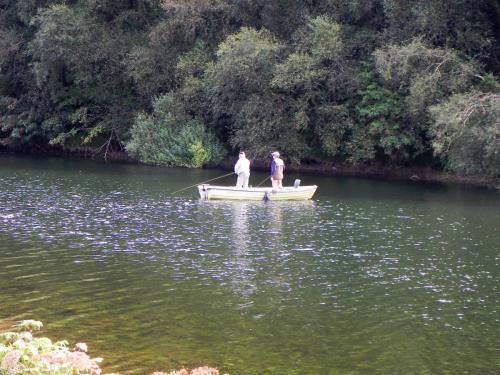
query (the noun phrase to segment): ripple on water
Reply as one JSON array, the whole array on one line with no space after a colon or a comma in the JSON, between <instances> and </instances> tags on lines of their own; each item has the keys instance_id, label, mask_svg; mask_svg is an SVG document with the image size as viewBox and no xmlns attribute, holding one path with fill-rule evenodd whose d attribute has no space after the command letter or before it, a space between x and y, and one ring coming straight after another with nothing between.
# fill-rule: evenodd
<instances>
[{"instance_id":1,"label":"ripple on water","mask_svg":"<svg viewBox=\"0 0 500 375\"><path fill-rule=\"evenodd\" d=\"M414 363L418 373L432 367L441 373L443 358L450 371L494 369L499 339L498 326L499 258L492 226L476 215L464 216L462 212L438 212L426 206L390 202L338 201L255 203L206 202L193 199L166 199L125 190L106 191L81 182L9 177L0 179L0 252L0 300L6 315L48 319L47 329L57 335L62 331L94 343L113 368L124 372L136 365L135 358L169 369L206 362L219 364L231 373L259 373L251 366L276 367L276 373L287 373L292 369L362 373L366 369L392 369L400 359ZM384 349L394 354L388 359Z\"/></svg>"}]
</instances>

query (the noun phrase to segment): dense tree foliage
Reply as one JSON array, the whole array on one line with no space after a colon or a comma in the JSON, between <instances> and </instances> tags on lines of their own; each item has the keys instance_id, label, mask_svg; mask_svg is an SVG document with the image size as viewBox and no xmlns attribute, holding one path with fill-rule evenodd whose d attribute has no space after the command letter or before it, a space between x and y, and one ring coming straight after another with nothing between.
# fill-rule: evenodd
<instances>
[{"instance_id":1,"label":"dense tree foliage","mask_svg":"<svg viewBox=\"0 0 500 375\"><path fill-rule=\"evenodd\" d=\"M479 174L495 178L500 174L500 94L472 92L471 93L454 95L444 102L431 108L435 121L432 125L431 130L434 135L433 144L435 152L443 158L447 167L454 171L466 174Z\"/></svg>"},{"instance_id":2,"label":"dense tree foliage","mask_svg":"<svg viewBox=\"0 0 500 375\"><path fill-rule=\"evenodd\" d=\"M335 0L318 1L264 0L106 0L26 1L0 0L0 146L13 148L36 149L83 147L106 156L110 150L122 150L144 163L197 167L216 162L226 153L243 148L254 158L265 158L271 149L279 149L291 162L329 161L354 164L413 165L441 167L462 174L479 174L497 181L499 173L499 108L497 75L500 71L500 3L496 0L429 0L417 1L375 0L357 1Z\"/></svg>"}]
</instances>

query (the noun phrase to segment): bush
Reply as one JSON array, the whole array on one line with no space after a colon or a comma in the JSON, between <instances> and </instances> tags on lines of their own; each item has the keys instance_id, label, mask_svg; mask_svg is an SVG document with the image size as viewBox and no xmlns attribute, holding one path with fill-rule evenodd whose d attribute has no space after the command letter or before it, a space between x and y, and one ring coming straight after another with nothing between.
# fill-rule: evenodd
<instances>
[{"instance_id":1,"label":"bush","mask_svg":"<svg viewBox=\"0 0 500 375\"><path fill-rule=\"evenodd\" d=\"M79 351L72 351L68 349L68 341L53 342L49 339L44 337L38 338L33 337L32 331L41 329L43 325L40 321L26 320L20 322L13 327L13 332L5 332L0 334L0 374L35 374L39 375L46 374L60 375L69 374L78 374L99 375L101 371L97 363L98 359L91 359L86 353ZM86 348L85 344L80 344L79 348Z\"/></svg>"},{"instance_id":2,"label":"bush","mask_svg":"<svg viewBox=\"0 0 500 375\"><path fill-rule=\"evenodd\" d=\"M447 168L455 172L466 175L482 174L490 178L494 183L498 183L500 172L500 95L492 93L485 93L474 92L467 94L458 94L453 96L447 101L430 109L435 121L431 129L433 137L433 144L434 152L442 158Z\"/></svg>"},{"instance_id":3,"label":"bush","mask_svg":"<svg viewBox=\"0 0 500 375\"><path fill-rule=\"evenodd\" d=\"M176 102L173 94L167 94L157 99L154 103L154 110L151 115L139 114L131 130L131 139L126 146L127 152L140 161L148 164L197 168L201 167L207 164L218 162L224 155L224 150L214 135L208 131L200 121L189 117L184 112L181 104Z\"/></svg>"}]
</instances>

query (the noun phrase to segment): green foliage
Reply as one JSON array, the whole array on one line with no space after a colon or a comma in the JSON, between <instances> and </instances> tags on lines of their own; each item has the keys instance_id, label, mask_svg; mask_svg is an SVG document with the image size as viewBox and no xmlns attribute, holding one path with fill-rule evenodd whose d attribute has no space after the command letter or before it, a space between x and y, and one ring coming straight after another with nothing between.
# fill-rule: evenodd
<instances>
[{"instance_id":1,"label":"green foliage","mask_svg":"<svg viewBox=\"0 0 500 375\"><path fill-rule=\"evenodd\" d=\"M355 128L349 109L345 104L340 105L330 104L321 105L317 110L317 116L318 120L315 127L315 132L318 138L320 144L320 148L326 155L331 157L334 156L342 160L348 156L348 141L353 128Z\"/></svg>"},{"instance_id":2,"label":"green foliage","mask_svg":"<svg viewBox=\"0 0 500 375\"><path fill-rule=\"evenodd\" d=\"M324 16L320 16L309 19L303 28L298 31L295 37L295 53L290 54L283 64L277 68L278 73L289 65L296 66L295 71L290 71L291 74L296 74L300 63L304 72L309 70L312 72L306 74L305 78L311 80L310 87L312 92L324 99L328 100L341 101L349 94L353 84L353 72L349 65L349 61L345 52L342 37L340 25L328 17ZM301 56L300 60L296 59Z\"/></svg>"},{"instance_id":3,"label":"green foliage","mask_svg":"<svg viewBox=\"0 0 500 375\"><path fill-rule=\"evenodd\" d=\"M441 157L450 170L466 175L480 174L488 177L497 185L500 177L500 94L472 92L467 94L458 94L451 97L446 102L432 107L431 111L435 121L432 127L433 145L435 153Z\"/></svg>"},{"instance_id":4,"label":"green foliage","mask_svg":"<svg viewBox=\"0 0 500 375\"><path fill-rule=\"evenodd\" d=\"M140 94L146 99L173 89L175 85L175 62L179 55L189 50L195 42L195 34L190 25L180 18L172 18L162 22L154 27L149 36L149 40L147 45L140 44L133 47L127 56L126 67L128 76L133 79L135 86Z\"/></svg>"},{"instance_id":5,"label":"green foliage","mask_svg":"<svg viewBox=\"0 0 500 375\"><path fill-rule=\"evenodd\" d=\"M196 44L192 50L180 56L176 66L176 71L175 73L179 86L175 94L179 101L182 102L184 108L192 117L207 118L209 113L209 101L207 97L207 83L204 77L205 73L212 63L213 56L205 45L201 42Z\"/></svg>"},{"instance_id":6,"label":"green foliage","mask_svg":"<svg viewBox=\"0 0 500 375\"><path fill-rule=\"evenodd\" d=\"M215 104L220 106L226 103L237 106L251 94L265 91L268 83L271 78L274 65L277 61L282 47L268 31L243 28L239 33L228 36L219 46L217 52L217 61L210 69L208 73L208 82L215 99Z\"/></svg>"},{"instance_id":7,"label":"green foliage","mask_svg":"<svg viewBox=\"0 0 500 375\"><path fill-rule=\"evenodd\" d=\"M177 61L181 56L191 50L202 42L210 46L215 46L223 37L223 33L230 27L231 7L226 1L213 1L205 0L163 2L164 16L148 33L146 42L136 44L128 54L126 61L126 73L134 82L136 89L143 98L148 101L153 97L160 95L175 89L177 82L175 74Z\"/></svg>"},{"instance_id":8,"label":"green foliage","mask_svg":"<svg viewBox=\"0 0 500 375\"><path fill-rule=\"evenodd\" d=\"M122 78L121 56L127 45L118 39L119 33L105 28L91 12L92 8L71 7L67 5L54 5L40 11L32 20L31 24L37 31L28 47L33 57L33 72L43 100L36 98L32 105L38 111L30 116L33 125L27 126L24 120L18 117L20 126L24 128L24 133L32 132L34 136L44 137L52 145L64 145L67 140L79 140L80 145L89 144L99 134L108 134L118 139L126 133L135 104L128 85Z\"/></svg>"},{"instance_id":9,"label":"green foliage","mask_svg":"<svg viewBox=\"0 0 500 375\"><path fill-rule=\"evenodd\" d=\"M404 163L412 160L429 150L428 131L432 121L429 112L429 107L441 101L456 92L461 92L470 88L478 69L472 64L461 59L455 51L446 49L430 48L418 40L402 46L393 45L374 51L374 68L377 74L371 73L372 68L368 65L364 69L361 81L364 86L360 92L359 100L355 105L358 120L366 131L362 132L358 129L353 133L351 161L361 161L367 158L374 159L379 151L388 156L392 162ZM376 149L369 152L363 148L363 144ZM371 143L362 141L371 137Z\"/></svg>"},{"instance_id":10,"label":"green foliage","mask_svg":"<svg viewBox=\"0 0 500 375\"><path fill-rule=\"evenodd\" d=\"M306 25L306 30L300 43L300 48L303 50L308 51L315 60L325 62L329 60L334 60L338 55L342 53L343 45L340 35L340 25L336 23L327 16L322 15L317 17L309 19Z\"/></svg>"},{"instance_id":11,"label":"green foliage","mask_svg":"<svg viewBox=\"0 0 500 375\"><path fill-rule=\"evenodd\" d=\"M383 10L383 2L379 0L348 1L344 0L326 0L318 3L313 15L322 14L327 14L335 22L342 26L340 31L344 46L343 47L347 55L358 61L363 61L369 58L374 49L380 46L382 35L382 31L386 22Z\"/></svg>"},{"instance_id":12,"label":"green foliage","mask_svg":"<svg viewBox=\"0 0 500 375\"><path fill-rule=\"evenodd\" d=\"M75 353L69 350L67 341L52 342L49 338L43 337L33 337L31 331L40 329L43 325L40 321L26 320L20 322L13 327L16 332L5 332L0 335L0 373L5 375L16 374L24 375L30 374L41 375L45 374L58 375L77 374L100 373L100 370L95 360L91 360L86 354L80 352L79 360L74 362L71 358Z\"/></svg>"},{"instance_id":13,"label":"green foliage","mask_svg":"<svg viewBox=\"0 0 500 375\"><path fill-rule=\"evenodd\" d=\"M230 144L234 147L242 147L246 149L250 147L261 148L273 144L277 136L276 132L270 133L259 127L250 98L266 98L271 95L269 83L272 78L274 66L278 60L282 46L265 30L258 31L250 28L242 28L239 33L228 36L220 45L216 53L217 59L207 70L206 77L207 96L210 100L211 125L215 128L222 128ZM257 128L266 144L257 144L252 141L251 137ZM272 119L266 119L272 123Z\"/></svg>"},{"instance_id":14,"label":"green foliage","mask_svg":"<svg viewBox=\"0 0 500 375\"><path fill-rule=\"evenodd\" d=\"M412 150L418 150L422 147L419 143L419 129L406 118L405 96L400 92L382 88L368 73L366 85L359 93L360 99L356 107L357 118L359 122L358 129L354 132L352 141L350 145L350 159L355 163L367 160L374 159L379 151L388 156L394 161L404 161L409 159Z\"/></svg>"},{"instance_id":15,"label":"green foliage","mask_svg":"<svg viewBox=\"0 0 500 375\"><path fill-rule=\"evenodd\" d=\"M196 168L219 161L223 154L223 149L215 138L205 127L201 122L186 115L181 104L177 102L172 94L167 94L155 100L153 113L149 115L143 113L138 116L131 130L131 138L126 147L128 152L142 162L150 164Z\"/></svg>"},{"instance_id":16,"label":"green foliage","mask_svg":"<svg viewBox=\"0 0 500 375\"><path fill-rule=\"evenodd\" d=\"M40 330L43 326L43 323L39 321L31 320L24 320L19 322L13 327L18 331L30 331L28 332Z\"/></svg>"},{"instance_id":17,"label":"green foliage","mask_svg":"<svg viewBox=\"0 0 500 375\"><path fill-rule=\"evenodd\" d=\"M38 30L30 46L31 52L35 60L34 65L34 72L39 86L45 85L49 83L50 76L54 76L54 79L69 79L69 77L63 77L69 73L64 70L67 69L75 68L87 63L87 61L79 60L83 57L90 57L77 53L79 49L90 46L92 36L88 31L95 27L90 20L85 14L65 5L53 5L52 7L45 9L32 19L32 24ZM81 70L73 69L76 74ZM85 79L84 74L79 79Z\"/></svg>"},{"instance_id":18,"label":"green foliage","mask_svg":"<svg viewBox=\"0 0 500 375\"><path fill-rule=\"evenodd\" d=\"M191 50L180 56L176 65L176 80L181 83L189 77L202 78L208 66L212 61L212 56L204 43L200 41L198 41Z\"/></svg>"},{"instance_id":19,"label":"green foliage","mask_svg":"<svg viewBox=\"0 0 500 375\"><path fill-rule=\"evenodd\" d=\"M303 95L311 92L318 87L317 86L324 73L323 71L316 69L315 62L311 55L303 53L291 53L284 62L276 66L275 73L271 84L273 88L278 90L291 96Z\"/></svg>"},{"instance_id":20,"label":"green foliage","mask_svg":"<svg viewBox=\"0 0 500 375\"><path fill-rule=\"evenodd\" d=\"M266 0L247 0L243 1L232 1L236 21L246 26L258 29L265 28L281 38L286 38L298 28L302 26L305 20L314 10L313 2L309 1L283 0L276 0L272 1Z\"/></svg>"},{"instance_id":21,"label":"green foliage","mask_svg":"<svg viewBox=\"0 0 500 375\"><path fill-rule=\"evenodd\" d=\"M499 92L499 84L494 74L500 73L500 7L497 2L456 0L404 2L393 0L348 1L344 0L306 1L280 0L192 0L80 1L31 0L27 1L4 1L0 6L0 146L34 148L84 146L107 155L108 150L127 150L140 160L155 164L199 166L217 160L222 148L246 148L255 157L266 157L270 149L278 148L293 162L313 158L347 162L433 163L431 136L436 143L435 115L430 114L430 107L450 104L451 99L475 89L485 93ZM450 154L439 153L449 166L458 164ZM171 101L168 109L159 111L156 107L158 101ZM483 141L495 134L484 132Z\"/></svg>"},{"instance_id":22,"label":"green foliage","mask_svg":"<svg viewBox=\"0 0 500 375\"><path fill-rule=\"evenodd\" d=\"M492 48L499 48L494 45L493 38L494 27L489 16L493 11L490 0L478 0L473 2L465 0L444 0L440 1L424 0L413 2L394 0L384 0L382 4L386 23L384 33L386 42L399 44L414 38L423 38L425 42L438 47L446 47L456 49L472 57L478 57L486 53Z\"/></svg>"},{"instance_id":23,"label":"green foliage","mask_svg":"<svg viewBox=\"0 0 500 375\"><path fill-rule=\"evenodd\" d=\"M299 131L305 143L302 149L316 156L326 155L331 156L344 156L344 143L352 125L349 112L343 103L355 84L353 78L349 76L350 72L349 63L344 52L339 25L326 16L319 16L308 20L304 28L296 34L296 51L291 53L284 61L276 66L275 73L271 84L273 89L284 96L284 100L291 126ZM293 155L299 158L305 156L304 152Z\"/></svg>"},{"instance_id":24,"label":"green foliage","mask_svg":"<svg viewBox=\"0 0 500 375\"><path fill-rule=\"evenodd\" d=\"M477 85L476 85L479 90L483 92L500 92L500 82L496 76L491 73L487 73L482 76L480 76L480 80Z\"/></svg>"},{"instance_id":25,"label":"green foliage","mask_svg":"<svg viewBox=\"0 0 500 375\"><path fill-rule=\"evenodd\" d=\"M231 145L236 149L245 149L252 158L265 158L269 156L270 150L279 149L290 160L296 162L300 162L300 157L305 155L307 150L307 146L303 137L299 129L293 126L298 122L289 118L282 104L277 100L274 101L258 95L253 95L246 102L234 119L233 131L231 134Z\"/></svg>"},{"instance_id":26,"label":"green foliage","mask_svg":"<svg viewBox=\"0 0 500 375\"><path fill-rule=\"evenodd\" d=\"M468 89L471 85L474 77L478 71L478 67L460 58L457 52L450 49L431 48L417 40L405 45L391 45L375 51L375 68L384 83L388 88L395 89L406 88L414 100L418 101L422 91L430 90L430 101L438 101L447 95ZM421 90L415 86L421 86Z\"/></svg>"}]
</instances>

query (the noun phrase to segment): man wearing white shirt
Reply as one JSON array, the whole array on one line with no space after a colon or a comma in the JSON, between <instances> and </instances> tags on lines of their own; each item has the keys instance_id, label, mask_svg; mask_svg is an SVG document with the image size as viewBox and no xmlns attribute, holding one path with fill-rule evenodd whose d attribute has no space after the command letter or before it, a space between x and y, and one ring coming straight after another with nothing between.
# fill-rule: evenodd
<instances>
[{"instance_id":1,"label":"man wearing white shirt","mask_svg":"<svg viewBox=\"0 0 500 375\"><path fill-rule=\"evenodd\" d=\"M236 187L241 188L248 189L248 185L250 173L250 161L246 157L244 152L239 152L239 159L235 165L234 170L238 177Z\"/></svg>"}]
</instances>

